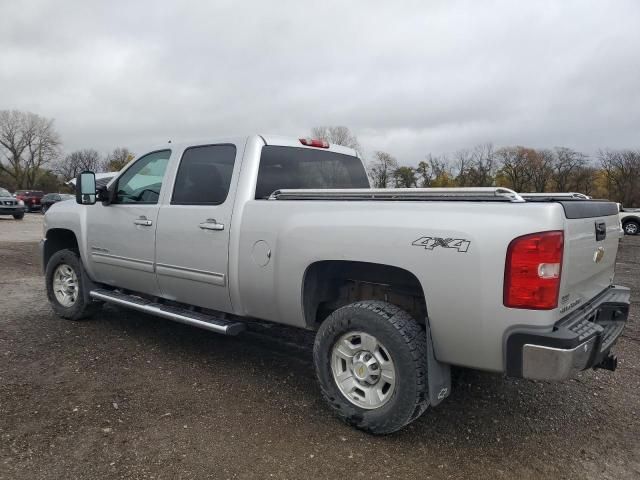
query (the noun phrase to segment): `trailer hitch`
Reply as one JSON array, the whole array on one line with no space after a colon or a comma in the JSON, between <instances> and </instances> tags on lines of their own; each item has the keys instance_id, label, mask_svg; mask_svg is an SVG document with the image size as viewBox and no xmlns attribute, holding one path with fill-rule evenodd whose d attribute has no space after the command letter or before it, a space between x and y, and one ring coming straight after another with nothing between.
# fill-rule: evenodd
<instances>
[{"instance_id":1,"label":"trailer hitch","mask_svg":"<svg viewBox=\"0 0 640 480\"><path fill-rule=\"evenodd\" d=\"M617 360L617 356L609 353L602 361L593 367L595 369L604 369L612 371L616 371L618 361Z\"/></svg>"}]
</instances>

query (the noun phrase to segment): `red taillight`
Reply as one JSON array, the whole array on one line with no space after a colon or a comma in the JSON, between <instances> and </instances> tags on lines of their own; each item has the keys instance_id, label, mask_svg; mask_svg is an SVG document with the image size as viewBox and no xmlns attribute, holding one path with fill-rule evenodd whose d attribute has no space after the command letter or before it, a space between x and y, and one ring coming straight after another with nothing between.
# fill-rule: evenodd
<instances>
[{"instance_id":1,"label":"red taillight","mask_svg":"<svg viewBox=\"0 0 640 480\"><path fill-rule=\"evenodd\" d=\"M510 243L507 251L504 282L503 302L506 307L515 308L547 310L557 308L563 255L564 236L562 231L548 231L522 236L515 239Z\"/></svg>"},{"instance_id":2,"label":"red taillight","mask_svg":"<svg viewBox=\"0 0 640 480\"><path fill-rule=\"evenodd\" d=\"M303 145L312 147L323 148L329 148L329 143L325 140L321 139L303 138L298 139L300 140L300 141Z\"/></svg>"}]
</instances>

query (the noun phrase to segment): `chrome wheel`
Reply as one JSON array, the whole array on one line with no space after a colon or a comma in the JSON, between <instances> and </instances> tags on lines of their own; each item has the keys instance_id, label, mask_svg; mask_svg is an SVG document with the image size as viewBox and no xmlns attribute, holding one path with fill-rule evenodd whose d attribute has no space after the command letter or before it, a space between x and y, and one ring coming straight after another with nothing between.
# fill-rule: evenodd
<instances>
[{"instance_id":1,"label":"chrome wheel","mask_svg":"<svg viewBox=\"0 0 640 480\"><path fill-rule=\"evenodd\" d=\"M68 264L59 264L53 274L53 291L57 301L64 307L70 307L74 305L77 299L79 287L77 276L74 270Z\"/></svg>"},{"instance_id":2,"label":"chrome wheel","mask_svg":"<svg viewBox=\"0 0 640 480\"><path fill-rule=\"evenodd\" d=\"M331 362L333 377L341 393L353 404L364 409L377 409L387 403L394 393L396 382L396 373L394 363L387 349L372 335L362 332L351 332L342 336L333 346Z\"/></svg>"},{"instance_id":3,"label":"chrome wheel","mask_svg":"<svg viewBox=\"0 0 640 480\"><path fill-rule=\"evenodd\" d=\"M630 235L634 235L638 233L638 226L637 224L633 222L628 222L624 227L625 233Z\"/></svg>"}]
</instances>

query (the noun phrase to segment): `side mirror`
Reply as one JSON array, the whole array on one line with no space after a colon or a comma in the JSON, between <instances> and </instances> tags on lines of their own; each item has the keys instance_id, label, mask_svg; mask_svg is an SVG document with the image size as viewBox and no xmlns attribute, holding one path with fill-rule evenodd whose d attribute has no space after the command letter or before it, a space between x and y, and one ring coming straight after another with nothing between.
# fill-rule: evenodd
<instances>
[{"instance_id":1,"label":"side mirror","mask_svg":"<svg viewBox=\"0 0 640 480\"><path fill-rule=\"evenodd\" d=\"M96 203L96 181L94 172L86 171L79 174L76 180L76 202L79 204L88 205L92 205Z\"/></svg>"}]
</instances>

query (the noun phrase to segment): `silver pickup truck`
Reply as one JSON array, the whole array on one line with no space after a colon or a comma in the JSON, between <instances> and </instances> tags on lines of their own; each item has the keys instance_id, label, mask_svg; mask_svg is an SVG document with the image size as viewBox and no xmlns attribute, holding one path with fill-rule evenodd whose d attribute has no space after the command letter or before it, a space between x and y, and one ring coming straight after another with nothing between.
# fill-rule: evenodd
<instances>
[{"instance_id":1,"label":"silver pickup truck","mask_svg":"<svg viewBox=\"0 0 640 480\"><path fill-rule=\"evenodd\" d=\"M257 135L160 146L132 161L105 187L96 188L93 172L83 172L76 181L76 203L57 203L46 213L42 248L48 298L59 317L75 320L85 318L106 302L231 336L240 333L254 319L317 331L313 355L319 385L328 403L347 423L375 434L397 431L448 396L451 389L451 366L469 367L532 379L561 380L587 368L616 369L616 358L610 353L627 320L630 290L612 283L620 233L617 204L580 198L528 197L504 188L431 189L370 189L363 163L353 150L318 140Z\"/></svg>"}]
</instances>

